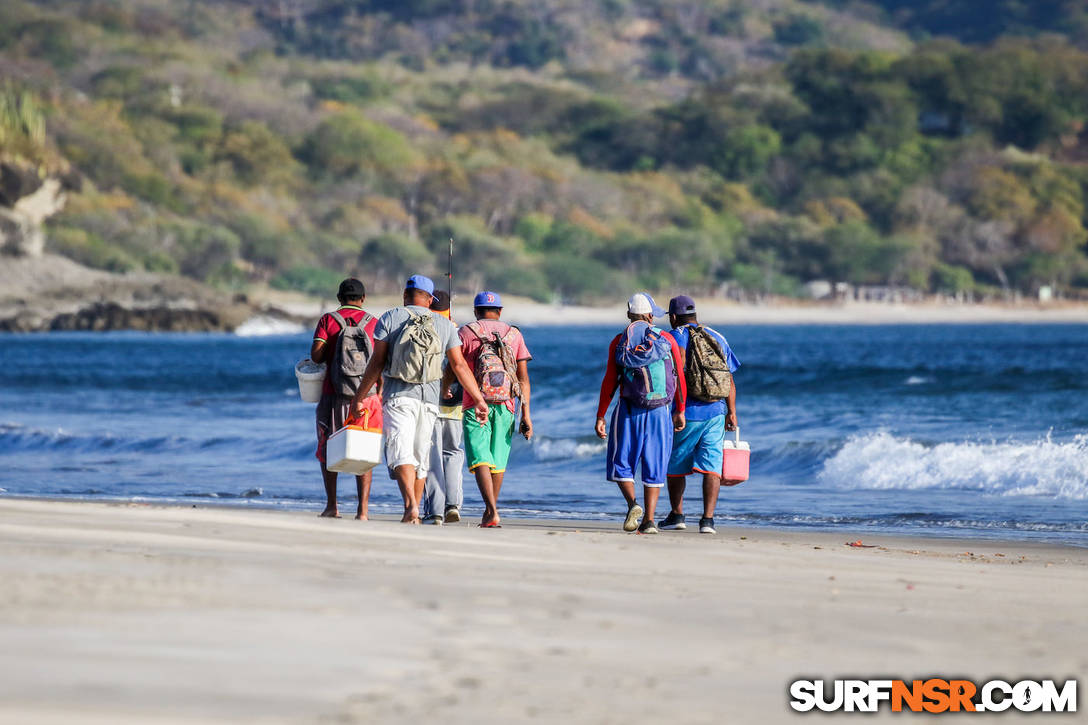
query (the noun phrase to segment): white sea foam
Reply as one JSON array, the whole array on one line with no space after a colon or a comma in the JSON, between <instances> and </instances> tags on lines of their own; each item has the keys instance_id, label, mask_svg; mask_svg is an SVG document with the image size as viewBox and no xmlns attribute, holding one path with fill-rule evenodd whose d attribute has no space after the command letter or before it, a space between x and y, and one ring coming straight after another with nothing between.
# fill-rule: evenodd
<instances>
[{"instance_id":1,"label":"white sea foam","mask_svg":"<svg viewBox=\"0 0 1088 725\"><path fill-rule=\"evenodd\" d=\"M548 461L568 459L582 459L601 454L605 449L605 442L582 442L572 439L548 439L542 438L533 443L534 455L538 461Z\"/></svg>"},{"instance_id":2,"label":"white sea foam","mask_svg":"<svg viewBox=\"0 0 1088 725\"><path fill-rule=\"evenodd\" d=\"M299 333L306 329L301 324L277 318L262 315L258 315L247 320L236 329L234 334L243 337L251 337Z\"/></svg>"},{"instance_id":3,"label":"white sea foam","mask_svg":"<svg viewBox=\"0 0 1088 725\"><path fill-rule=\"evenodd\" d=\"M1081 500L1088 499L1088 436L1081 435L1062 443L1052 441L1049 436L1036 442L973 442L943 443L931 446L880 432L850 438L838 452L825 462L819 476L821 483L845 489L962 489L1012 496L1036 496Z\"/></svg>"},{"instance_id":4,"label":"white sea foam","mask_svg":"<svg viewBox=\"0 0 1088 725\"><path fill-rule=\"evenodd\" d=\"M931 383L933 382L933 378L930 377L911 375L905 382L906 385L921 385Z\"/></svg>"}]
</instances>

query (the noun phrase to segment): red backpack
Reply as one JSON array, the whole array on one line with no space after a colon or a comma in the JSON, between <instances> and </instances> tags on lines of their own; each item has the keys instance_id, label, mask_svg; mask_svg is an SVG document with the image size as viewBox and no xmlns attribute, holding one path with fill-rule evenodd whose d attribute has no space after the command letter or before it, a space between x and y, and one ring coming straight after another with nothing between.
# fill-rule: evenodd
<instances>
[{"instance_id":1,"label":"red backpack","mask_svg":"<svg viewBox=\"0 0 1088 725\"><path fill-rule=\"evenodd\" d=\"M493 332L488 337L479 323L475 322L466 326L480 342L480 348L476 357L474 375L485 401L490 404L507 402L521 395L520 383L517 378L517 369L511 344L516 329L507 324L507 330L503 335Z\"/></svg>"}]
</instances>

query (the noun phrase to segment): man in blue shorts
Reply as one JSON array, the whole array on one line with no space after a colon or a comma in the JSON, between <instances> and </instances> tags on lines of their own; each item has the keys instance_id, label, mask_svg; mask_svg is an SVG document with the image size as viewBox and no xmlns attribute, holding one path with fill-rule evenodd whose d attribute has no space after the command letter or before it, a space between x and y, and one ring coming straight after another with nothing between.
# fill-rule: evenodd
<instances>
[{"instance_id":1,"label":"man in blue shorts","mask_svg":"<svg viewBox=\"0 0 1088 725\"><path fill-rule=\"evenodd\" d=\"M674 432L683 429L686 395L681 352L671 335L652 326L654 318L665 314L648 293L637 293L628 300L628 328L610 342L606 371L601 388L595 430L599 438L607 440L606 477L618 485L628 507L623 530L655 535L654 513L660 490L664 485ZM636 470L640 464L644 490L645 511L637 503L634 484ZM621 392L607 431L605 414L618 388Z\"/></svg>"},{"instance_id":2,"label":"man in blue shorts","mask_svg":"<svg viewBox=\"0 0 1088 725\"><path fill-rule=\"evenodd\" d=\"M723 460L723 443L726 430L735 430L737 425L735 386L732 382L732 375L740 366L727 341L719 332L698 324L694 300L686 294L670 299L669 316L672 329L671 334L684 354L688 393L686 412L687 426L675 433L668 470L668 488L671 510L667 517L658 524L662 530L686 529L683 501L687 474L700 473L703 478L703 514L699 526L700 533L715 534L713 517L720 489ZM695 356L707 357L706 366L718 369L720 384L701 384L691 370ZM728 393L720 398L722 378L728 380ZM700 336L699 344L693 344L693 336Z\"/></svg>"}]
</instances>

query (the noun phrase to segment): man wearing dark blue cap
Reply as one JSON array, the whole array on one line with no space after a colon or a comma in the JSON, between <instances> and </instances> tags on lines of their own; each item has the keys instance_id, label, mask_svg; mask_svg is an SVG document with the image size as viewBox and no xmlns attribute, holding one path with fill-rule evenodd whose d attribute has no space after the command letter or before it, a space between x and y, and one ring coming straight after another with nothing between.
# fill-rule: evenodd
<instances>
[{"instance_id":1,"label":"man wearing dark blue cap","mask_svg":"<svg viewBox=\"0 0 1088 725\"><path fill-rule=\"evenodd\" d=\"M461 343L451 322L443 316L433 313L430 308L435 299L433 281L422 275L412 275L406 282L403 298L404 306L391 309L379 318L374 334L374 350L353 401L353 408L361 408L366 395L381 376L386 464L399 486L404 502L403 523L419 524L419 494L423 489L428 470L433 430L438 413L443 356L447 360L450 371L464 387L466 396L479 419L487 419L488 407L461 353Z\"/></svg>"},{"instance_id":2,"label":"man wearing dark blue cap","mask_svg":"<svg viewBox=\"0 0 1088 725\"><path fill-rule=\"evenodd\" d=\"M668 468L668 489L671 511L659 524L660 530L686 529L683 502L687 474L698 473L703 477L703 514L699 526L700 533L715 534L713 518L721 483L725 430L735 430L737 425L735 387L731 377L740 364L725 338L718 331L698 324L695 302L689 295L679 295L670 300L669 317L672 328L671 334L685 355L685 377L688 385L687 426L674 434L672 450ZM722 390L723 384L729 391Z\"/></svg>"},{"instance_id":3,"label":"man wearing dark blue cap","mask_svg":"<svg viewBox=\"0 0 1088 725\"><path fill-rule=\"evenodd\" d=\"M488 415L485 422L467 414L463 419L465 453L469 469L475 476L485 507L480 526L486 528L499 526L497 503L510 453L517 411L517 400L521 399L521 419L520 430L527 440L533 435L530 408L531 393L527 364L531 357L519 329L501 321L502 302L498 292L482 291L473 298L476 321L462 327L458 331L466 363L473 369L475 379L488 405ZM466 410L473 404L466 391L463 403ZM443 381L452 384L452 376L448 371Z\"/></svg>"}]
</instances>

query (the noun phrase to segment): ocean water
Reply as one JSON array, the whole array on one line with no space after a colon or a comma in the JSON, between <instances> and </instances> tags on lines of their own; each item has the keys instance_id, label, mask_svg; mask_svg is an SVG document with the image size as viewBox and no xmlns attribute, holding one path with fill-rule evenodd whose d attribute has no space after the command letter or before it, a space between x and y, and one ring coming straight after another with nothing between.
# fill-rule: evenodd
<instances>
[{"instance_id":1,"label":"ocean water","mask_svg":"<svg viewBox=\"0 0 1088 725\"><path fill-rule=\"evenodd\" d=\"M1041 540L1088 546L1088 327L1075 325L739 326L721 327L743 363L737 379L742 435L752 446L752 479L739 486L722 490L715 520L725 524ZM320 509L323 495L314 452L313 406L299 401L292 365L309 351L308 333L258 336L135 333L0 336L0 495ZM604 445L591 432L606 349L615 328L523 328L535 358L531 365L536 439L530 444L517 438L500 505L506 516L619 520L625 507L614 485L604 481ZM395 485L380 467L372 490L372 511L395 512L400 504ZM470 515L482 509L474 484L466 474L466 510ZM691 477L686 509L698 516L700 484ZM353 506L353 482L342 476L341 506Z\"/></svg>"}]
</instances>

